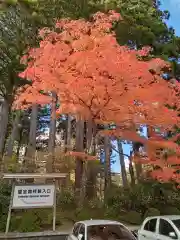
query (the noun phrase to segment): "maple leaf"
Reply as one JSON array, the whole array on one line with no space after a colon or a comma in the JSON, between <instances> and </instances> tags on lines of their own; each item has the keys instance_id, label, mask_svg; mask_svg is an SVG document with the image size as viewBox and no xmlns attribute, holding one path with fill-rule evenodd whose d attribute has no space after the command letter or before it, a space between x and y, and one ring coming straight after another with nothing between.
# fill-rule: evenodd
<instances>
[{"instance_id":1,"label":"maple leaf","mask_svg":"<svg viewBox=\"0 0 180 240\"><path fill-rule=\"evenodd\" d=\"M116 130L105 130L99 131L99 134L103 136L109 136L119 138L119 137L123 139L129 140L130 141L144 143L144 145L147 141L148 140L144 137L141 137L137 132L128 130L114 129Z\"/></svg>"},{"instance_id":2,"label":"maple leaf","mask_svg":"<svg viewBox=\"0 0 180 240\"><path fill-rule=\"evenodd\" d=\"M173 142L166 140L159 140L161 141L153 140L149 139L147 142L147 145L154 145L156 148L161 147L159 148L171 149L175 151L176 151L180 148L179 147L175 142Z\"/></svg>"},{"instance_id":3,"label":"maple leaf","mask_svg":"<svg viewBox=\"0 0 180 240\"><path fill-rule=\"evenodd\" d=\"M169 156L167 159L168 164L172 165L175 164L180 164L180 160L179 156Z\"/></svg>"},{"instance_id":4,"label":"maple leaf","mask_svg":"<svg viewBox=\"0 0 180 240\"><path fill-rule=\"evenodd\" d=\"M171 168L164 167L163 169L160 169L152 171L151 176L152 174L152 177L157 179L161 181L167 182L171 180L174 180L173 175L174 177L175 171L175 170Z\"/></svg>"}]
</instances>

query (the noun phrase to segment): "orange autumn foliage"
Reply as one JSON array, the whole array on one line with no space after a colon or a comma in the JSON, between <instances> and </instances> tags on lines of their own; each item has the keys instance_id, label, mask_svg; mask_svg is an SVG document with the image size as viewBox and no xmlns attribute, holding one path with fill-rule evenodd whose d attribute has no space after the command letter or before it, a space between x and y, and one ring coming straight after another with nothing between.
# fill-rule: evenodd
<instances>
[{"instance_id":1,"label":"orange autumn foliage","mask_svg":"<svg viewBox=\"0 0 180 240\"><path fill-rule=\"evenodd\" d=\"M90 22L83 20L72 20L64 19L57 22L56 27L62 28L60 33L53 32L47 29L40 30L40 34L43 39L40 43L40 47L36 49L30 49L29 55L28 68L20 75L33 81L34 90L56 91L59 97L61 103L60 112L81 113L86 119L90 116L97 120L109 122L112 121L118 124L122 122L132 121L136 123L142 123L152 125L162 125L167 127L171 126L178 121L175 112L167 109L163 104L178 104L176 94L172 86L166 82L159 76L159 72L151 74L150 69L156 71L157 65L161 70L169 65L160 59L153 59L149 61L139 61L136 56L148 55L150 48L145 48L139 51L131 50L123 46L119 46L113 32L109 32L113 22L111 21L120 19L119 14L112 12L108 15L98 13L94 15L94 21ZM21 94L28 96L26 91Z\"/></svg>"},{"instance_id":2,"label":"orange autumn foliage","mask_svg":"<svg viewBox=\"0 0 180 240\"><path fill-rule=\"evenodd\" d=\"M31 104L33 103L41 105L49 104L52 100L51 101L51 97L44 95L39 92L40 90L35 87L35 84L32 86L27 85L19 89L18 91L20 94L17 94L17 95L13 104L13 108L18 109L24 109L28 108L33 105ZM22 93L23 90L23 94L20 93Z\"/></svg>"},{"instance_id":3,"label":"orange autumn foliage","mask_svg":"<svg viewBox=\"0 0 180 240\"><path fill-rule=\"evenodd\" d=\"M33 102L38 100L32 97L42 89L44 92L55 91L61 104L58 113L68 113L78 115L85 119L92 118L95 122L106 123L114 122L119 130L111 131L110 135L114 135L129 140L142 142L147 145L150 149L156 149L152 145L164 147L169 147L179 151L173 143L159 140L152 140L148 141L132 131L132 126L143 124L147 126L159 127L164 131L172 128L175 124L179 124L179 118L176 111L167 108L166 105L180 107L179 96L179 83L172 84L164 80L161 76L164 70L170 68L168 63L158 58L153 58L148 61L143 61L142 58L150 54L152 48L146 47L140 50L131 50L127 47L119 45L112 27L114 22L122 19L118 13L111 11L107 14L98 12L93 16L92 21L63 19L57 22L54 31L45 28L40 31L41 40L39 48L31 49L28 55L23 57L22 61L27 64L27 69L19 76L32 80L31 97L28 97L30 88L20 91L14 104L18 106L26 99ZM44 101L46 104L49 99L44 97ZM43 99L39 98L39 103L42 104Z\"/></svg>"},{"instance_id":4,"label":"orange autumn foliage","mask_svg":"<svg viewBox=\"0 0 180 240\"><path fill-rule=\"evenodd\" d=\"M129 140L127 141L139 142L143 144L144 144L148 141L145 137L141 137L139 134L132 130L127 130L116 129L112 130L107 130L99 131L99 134L102 136L106 136L104 135L109 136L124 139Z\"/></svg>"}]
</instances>

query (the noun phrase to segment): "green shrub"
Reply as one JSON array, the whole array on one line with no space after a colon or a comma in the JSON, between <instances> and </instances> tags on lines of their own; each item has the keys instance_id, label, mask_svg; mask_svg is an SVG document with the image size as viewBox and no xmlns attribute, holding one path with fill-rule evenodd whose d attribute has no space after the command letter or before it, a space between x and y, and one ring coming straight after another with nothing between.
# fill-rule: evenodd
<instances>
[{"instance_id":1,"label":"green shrub","mask_svg":"<svg viewBox=\"0 0 180 240\"><path fill-rule=\"evenodd\" d=\"M112 216L117 217L116 211L118 214L123 208L126 212L133 211L139 212L143 216L150 214L150 215L155 213L147 213L147 209L155 208L164 214L179 214L180 204L180 190L176 189L172 183L160 183L156 181L145 181L145 180L138 184L137 184L132 188L126 189L112 185L112 188L108 192L106 198L105 204L106 208L105 215L110 217ZM168 210L166 206L171 206L177 208Z\"/></svg>"},{"instance_id":2,"label":"green shrub","mask_svg":"<svg viewBox=\"0 0 180 240\"><path fill-rule=\"evenodd\" d=\"M52 225L53 221L53 212L52 211L47 215L46 220L46 222L42 222L47 225ZM61 224L62 226L62 218L63 220L62 213L60 212L56 212L56 225L60 226Z\"/></svg>"},{"instance_id":3,"label":"green shrub","mask_svg":"<svg viewBox=\"0 0 180 240\"><path fill-rule=\"evenodd\" d=\"M3 231L4 233L5 230L7 217L9 205L11 192L11 186L7 184L3 181L0 181L0 231Z\"/></svg>"},{"instance_id":4,"label":"green shrub","mask_svg":"<svg viewBox=\"0 0 180 240\"><path fill-rule=\"evenodd\" d=\"M172 206L168 206L164 208L163 207L160 211L162 216L163 215L180 215L180 210L177 208Z\"/></svg>"},{"instance_id":5,"label":"green shrub","mask_svg":"<svg viewBox=\"0 0 180 240\"><path fill-rule=\"evenodd\" d=\"M35 232L40 230L40 224L38 216L33 211L29 210L26 210L28 211L23 213L21 218L17 218L15 215L11 222L11 228L10 226L11 231L26 232Z\"/></svg>"},{"instance_id":6,"label":"green shrub","mask_svg":"<svg viewBox=\"0 0 180 240\"><path fill-rule=\"evenodd\" d=\"M95 198L90 200L86 203L88 203L87 206L92 209L102 209L104 206L104 202L99 200L100 199Z\"/></svg>"},{"instance_id":7,"label":"green shrub","mask_svg":"<svg viewBox=\"0 0 180 240\"><path fill-rule=\"evenodd\" d=\"M50 217L49 217L52 213L52 209L34 209L33 211L36 216L38 221L40 224L40 226L46 225L50 225L51 223Z\"/></svg>"},{"instance_id":8,"label":"green shrub","mask_svg":"<svg viewBox=\"0 0 180 240\"><path fill-rule=\"evenodd\" d=\"M59 195L58 193L57 200L57 205L62 207L63 209L67 209L74 208L75 204L76 205L74 193L72 191L68 190L66 190L62 191Z\"/></svg>"},{"instance_id":9,"label":"green shrub","mask_svg":"<svg viewBox=\"0 0 180 240\"><path fill-rule=\"evenodd\" d=\"M17 231L18 228L19 230L19 226L22 221L22 215L18 215L12 214L10 225L10 230L11 232L16 231Z\"/></svg>"},{"instance_id":10,"label":"green shrub","mask_svg":"<svg viewBox=\"0 0 180 240\"><path fill-rule=\"evenodd\" d=\"M155 216L159 216L160 215L160 211L158 209L154 208L149 208L145 213L144 215L144 219L148 217Z\"/></svg>"},{"instance_id":11,"label":"green shrub","mask_svg":"<svg viewBox=\"0 0 180 240\"><path fill-rule=\"evenodd\" d=\"M81 209L77 209L75 215L76 213L76 217L78 221L85 220L87 220L93 218L92 216L92 212L88 209L87 208L83 208Z\"/></svg>"},{"instance_id":12,"label":"green shrub","mask_svg":"<svg viewBox=\"0 0 180 240\"><path fill-rule=\"evenodd\" d=\"M107 207L105 210L104 214L106 218L111 218L109 219L113 218L116 218L116 213L117 213L113 207Z\"/></svg>"},{"instance_id":13,"label":"green shrub","mask_svg":"<svg viewBox=\"0 0 180 240\"><path fill-rule=\"evenodd\" d=\"M0 232L5 232L6 227L7 215L2 215L0 219Z\"/></svg>"},{"instance_id":14,"label":"green shrub","mask_svg":"<svg viewBox=\"0 0 180 240\"><path fill-rule=\"evenodd\" d=\"M130 211L128 212L124 215L120 216L119 219L127 223L138 225L140 225L142 222L142 218L140 213L135 211Z\"/></svg>"}]
</instances>

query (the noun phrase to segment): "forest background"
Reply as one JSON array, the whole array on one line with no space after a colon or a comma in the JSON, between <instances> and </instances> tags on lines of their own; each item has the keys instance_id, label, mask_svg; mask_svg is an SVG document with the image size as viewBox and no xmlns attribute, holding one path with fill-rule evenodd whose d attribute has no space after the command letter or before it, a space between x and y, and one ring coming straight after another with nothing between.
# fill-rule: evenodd
<instances>
[{"instance_id":1,"label":"forest background","mask_svg":"<svg viewBox=\"0 0 180 240\"><path fill-rule=\"evenodd\" d=\"M179 130L178 126L179 120L175 116L179 112L178 102L180 71L179 61L180 47L180 40L177 36L172 26L176 27L177 20L169 20L170 12L164 9L171 7L177 16L178 7L173 5L175 1L162 1L144 0L91 1L75 0L68 1L56 0L52 1L46 0L9 0L1 1L0 30L0 47L1 51L0 62L1 77L0 82L1 105L0 136L1 172L38 172L64 172L68 174L68 180L59 182L58 211L58 226L66 222L89 218L111 218L139 225L146 216L161 214L180 214L178 185L179 181ZM159 85L155 86L152 92L158 93L158 86L162 96L157 96L163 110L166 99L165 93L172 93L168 100L176 103L170 115L170 106L167 107L167 113L156 109L153 100L154 95L146 99L144 95L140 96L142 101L147 101L151 103L151 107L146 109L139 109L137 104L133 106L139 113L147 110L147 118L145 122L135 122L131 130L117 132L118 121L102 120L94 126L94 122L84 117L84 108L80 118L70 111L54 117L59 106L57 99L62 92L48 91L35 92L33 87L37 82L33 75L30 83L27 76L30 72L26 64L27 75L19 74L23 72L26 67L20 63L22 58L26 53L28 49L39 45L38 31L44 27L50 27L52 32L56 19L62 19L68 17L72 19L88 18L97 11L106 12L112 9L121 14L123 20L114 26L117 41L120 46L127 46L131 48L131 53L121 47L124 52L121 58L129 64L134 64L134 68L139 65L135 59L129 62L125 56L137 51L144 67L142 72L150 77L144 84L151 80L148 70L148 60L152 63L150 71L161 81ZM12 231L34 231L50 228L52 221L52 214L47 211L39 210L33 211L14 212L11 227ZM1 183L1 230L4 230L8 207L8 199L10 195L10 186L5 182ZM138 67L132 74L129 68L124 78L128 80L128 73L134 80L138 75ZM102 27L103 23L110 20L104 15L100 15L101 24L97 21L97 26ZM120 175L114 176L112 169L121 169ZM177 95L166 86L173 86L174 83ZM139 50L150 45L153 50L149 53L146 47L143 51ZM139 136L145 133L148 143ZM167 60L171 66L171 71L165 62L160 60ZM45 60L43 64L47 70L49 66ZM109 72L115 75L114 69L109 68ZM155 164L150 160L151 156L156 159ZM126 169L125 164L127 156L129 161ZM113 53L114 49L110 44L109 48ZM51 53L45 57L50 60ZM48 85L49 89L53 89L53 85ZM79 23L75 21L75 29ZM147 93L153 89L147 88ZM130 117L134 118L136 111ZM151 124L149 118L153 116ZM48 84L53 81L49 78ZM108 112L107 117L112 118ZM135 97L139 96L137 91ZM114 15L115 20L118 15ZM119 161L120 166L116 166ZM81 109L81 105L77 107Z\"/></svg>"}]
</instances>

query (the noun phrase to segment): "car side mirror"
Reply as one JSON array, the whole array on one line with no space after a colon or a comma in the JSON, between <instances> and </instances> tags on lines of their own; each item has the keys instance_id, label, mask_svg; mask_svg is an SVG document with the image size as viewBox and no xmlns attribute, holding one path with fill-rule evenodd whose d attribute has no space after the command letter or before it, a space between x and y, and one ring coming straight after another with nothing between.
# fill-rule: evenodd
<instances>
[{"instance_id":1,"label":"car side mirror","mask_svg":"<svg viewBox=\"0 0 180 240\"><path fill-rule=\"evenodd\" d=\"M173 239L177 239L176 234L175 232L170 232L169 234L169 238L170 237Z\"/></svg>"},{"instance_id":2,"label":"car side mirror","mask_svg":"<svg viewBox=\"0 0 180 240\"><path fill-rule=\"evenodd\" d=\"M78 234L78 240L82 240L83 236L83 234Z\"/></svg>"}]
</instances>

